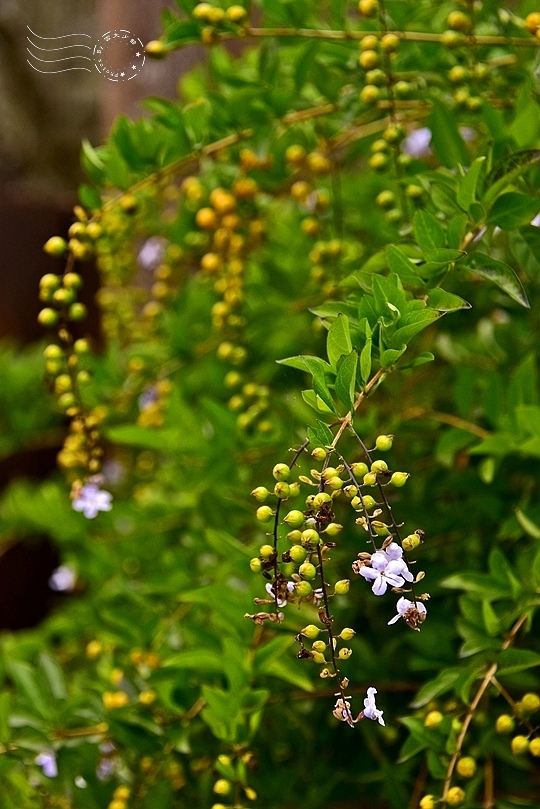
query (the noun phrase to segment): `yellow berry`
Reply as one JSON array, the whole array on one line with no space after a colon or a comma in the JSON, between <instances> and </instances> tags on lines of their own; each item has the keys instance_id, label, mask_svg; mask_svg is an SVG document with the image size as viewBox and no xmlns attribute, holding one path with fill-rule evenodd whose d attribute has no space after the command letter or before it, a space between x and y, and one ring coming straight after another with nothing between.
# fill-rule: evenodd
<instances>
[{"instance_id":1,"label":"yellow berry","mask_svg":"<svg viewBox=\"0 0 540 809\"><path fill-rule=\"evenodd\" d=\"M146 706L150 705L154 702L156 698L156 694L151 690L144 690L140 692L138 699L140 703Z\"/></svg>"},{"instance_id":2,"label":"yellow berry","mask_svg":"<svg viewBox=\"0 0 540 809\"><path fill-rule=\"evenodd\" d=\"M465 793L463 789L457 786L449 789L447 796L447 802L449 806L457 806L462 803L465 797Z\"/></svg>"},{"instance_id":3,"label":"yellow berry","mask_svg":"<svg viewBox=\"0 0 540 809\"><path fill-rule=\"evenodd\" d=\"M247 12L242 6L238 5L233 5L228 8L226 12L226 16L228 20L234 23L239 23L245 19Z\"/></svg>"},{"instance_id":4,"label":"yellow berry","mask_svg":"<svg viewBox=\"0 0 540 809\"><path fill-rule=\"evenodd\" d=\"M368 17L374 16L377 12L379 7L378 0L359 0L358 6L358 10L361 15Z\"/></svg>"},{"instance_id":5,"label":"yellow berry","mask_svg":"<svg viewBox=\"0 0 540 809\"><path fill-rule=\"evenodd\" d=\"M96 659L101 654L102 650L102 644L96 640L92 640L87 644L86 649L86 654L89 659Z\"/></svg>"},{"instance_id":6,"label":"yellow berry","mask_svg":"<svg viewBox=\"0 0 540 809\"><path fill-rule=\"evenodd\" d=\"M67 249L67 243L63 238L58 236L53 236L44 244L43 248L44 252L53 257L62 257L66 253Z\"/></svg>"},{"instance_id":7,"label":"yellow berry","mask_svg":"<svg viewBox=\"0 0 540 809\"><path fill-rule=\"evenodd\" d=\"M419 809L435 809L436 803L433 795L429 794L424 796L420 801L419 805Z\"/></svg>"},{"instance_id":8,"label":"yellow berry","mask_svg":"<svg viewBox=\"0 0 540 809\"><path fill-rule=\"evenodd\" d=\"M525 753L529 748L529 742L528 738L522 735L518 735L513 738L511 742L511 746L512 752L516 755L521 755Z\"/></svg>"},{"instance_id":9,"label":"yellow berry","mask_svg":"<svg viewBox=\"0 0 540 809\"><path fill-rule=\"evenodd\" d=\"M530 741L529 750L530 754L535 757L540 757L540 737L536 737Z\"/></svg>"},{"instance_id":10,"label":"yellow berry","mask_svg":"<svg viewBox=\"0 0 540 809\"><path fill-rule=\"evenodd\" d=\"M525 27L528 32L535 35L537 31L540 27L540 12L531 12L525 19Z\"/></svg>"},{"instance_id":11,"label":"yellow berry","mask_svg":"<svg viewBox=\"0 0 540 809\"><path fill-rule=\"evenodd\" d=\"M439 711L434 710L429 712L426 716L424 721L424 725L426 728L433 729L439 727L443 720L443 714Z\"/></svg>"},{"instance_id":12,"label":"yellow berry","mask_svg":"<svg viewBox=\"0 0 540 809\"><path fill-rule=\"evenodd\" d=\"M213 790L216 794L223 795L228 795L230 792L232 787L231 782L225 779L218 779L214 785Z\"/></svg>"},{"instance_id":13,"label":"yellow berry","mask_svg":"<svg viewBox=\"0 0 540 809\"><path fill-rule=\"evenodd\" d=\"M498 717L496 721L496 732L500 734L507 734L511 733L514 729L515 725L515 721L513 717L507 714L503 714Z\"/></svg>"},{"instance_id":14,"label":"yellow berry","mask_svg":"<svg viewBox=\"0 0 540 809\"><path fill-rule=\"evenodd\" d=\"M125 786L118 786L114 791L113 796L115 800L121 800L126 801L130 797L131 791L129 787Z\"/></svg>"},{"instance_id":15,"label":"yellow berry","mask_svg":"<svg viewBox=\"0 0 540 809\"><path fill-rule=\"evenodd\" d=\"M537 711L540 707L540 697L535 693L526 693L523 697L521 701L521 709L526 713L533 713Z\"/></svg>"},{"instance_id":16,"label":"yellow berry","mask_svg":"<svg viewBox=\"0 0 540 809\"><path fill-rule=\"evenodd\" d=\"M370 70L376 67L379 63L379 55L376 51L372 50L362 52L359 56L359 63L361 67L365 70Z\"/></svg>"},{"instance_id":17,"label":"yellow berry","mask_svg":"<svg viewBox=\"0 0 540 809\"><path fill-rule=\"evenodd\" d=\"M302 145L298 144L293 144L286 149L285 156L286 160L290 165L297 166L301 165L304 161L306 157L306 150Z\"/></svg>"},{"instance_id":18,"label":"yellow berry","mask_svg":"<svg viewBox=\"0 0 540 809\"><path fill-rule=\"evenodd\" d=\"M447 22L450 29L464 33L470 32L472 28L472 20L460 11L453 11L448 15Z\"/></svg>"},{"instance_id":19,"label":"yellow berry","mask_svg":"<svg viewBox=\"0 0 540 809\"><path fill-rule=\"evenodd\" d=\"M384 52L389 53L394 52L398 49L399 45L399 39L397 35L390 33L384 35L381 39L381 48Z\"/></svg>"},{"instance_id":20,"label":"yellow berry","mask_svg":"<svg viewBox=\"0 0 540 809\"><path fill-rule=\"evenodd\" d=\"M456 769L459 775L465 778L471 778L474 774L476 770L477 766L475 759L471 757L463 757L458 760L456 767Z\"/></svg>"},{"instance_id":21,"label":"yellow berry","mask_svg":"<svg viewBox=\"0 0 540 809\"><path fill-rule=\"evenodd\" d=\"M209 21L212 8L211 3L204 2L196 5L193 10L192 14L194 18L200 21Z\"/></svg>"}]
</instances>

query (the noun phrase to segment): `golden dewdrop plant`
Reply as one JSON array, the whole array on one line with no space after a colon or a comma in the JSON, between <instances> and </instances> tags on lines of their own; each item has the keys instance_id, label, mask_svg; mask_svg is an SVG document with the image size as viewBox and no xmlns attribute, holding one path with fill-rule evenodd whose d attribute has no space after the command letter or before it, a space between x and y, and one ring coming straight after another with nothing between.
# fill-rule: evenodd
<instances>
[{"instance_id":1,"label":"golden dewdrop plant","mask_svg":"<svg viewBox=\"0 0 540 809\"><path fill-rule=\"evenodd\" d=\"M41 279L39 321L47 332L42 373L34 354L0 350L0 390L8 456L46 435L59 435L58 472L42 482L15 480L0 497L1 534L47 535L58 547L62 562L49 585L64 596L40 627L0 637L3 685L0 706L0 809L247 809L362 809L515 809L540 805L540 406L537 360L540 332L540 139L539 84L540 10L532 0L359 0L255 0L243 3L178 1L162 13L162 35L145 49L156 60L194 44L205 45L202 63L180 78L178 99L147 98L139 121L119 117L104 145L82 144L86 176L69 230L46 241L52 269ZM81 299L91 260L99 271L100 340L85 326L86 308Z\"/></svg>"}]
</instances>

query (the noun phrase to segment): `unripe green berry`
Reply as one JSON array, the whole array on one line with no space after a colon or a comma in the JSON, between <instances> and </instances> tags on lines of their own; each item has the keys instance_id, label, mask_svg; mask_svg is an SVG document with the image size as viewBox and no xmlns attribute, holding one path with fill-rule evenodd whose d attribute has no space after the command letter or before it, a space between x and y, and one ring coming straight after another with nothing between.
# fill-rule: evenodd
<instances>
[{"instance_id":1,"label":"unripe green berry","mask_svg":"<svg viewBox=\"0 0 540 809\"><path fill-rule=\"evenodd\" d=\"M378 435L375 444L377 449L380 451L387 451L391 449L393 442L394 435Z\"/></svg>"},{"instance_id":2,"label":"unripe green berry","mask_svg":"<svg viewBox=\"0 0 540 809\"><path fill-rule=\"evenodd\" d=\"M374 520L371 524L377 536L384 537L389 536L390 532L386 524L378 520Z\"/></svg>"},{"instance_id":3,"label":"unripe green berry","mask_svg":"<svg viewBox=\"0 0 540 809\"><path fill-rule=\"evenodd\" d=\"M327 455L327 451L323 448L319 447L317 447L312 451L311 455L316 461L320 462L324 461Z\"/></svg>"},{"instance_id":4,"label":"unripe green berry","mask_svg":"<svg viewBox=\"0 0 540 809\"><path fill-rule=\"evenodd\" d=\"M299 528L304 525L305 520L304 515L301 511L297 510L293 510L288 512L283 521L291 528Z\"/></svg>"},{"instance_id":5,"label":"unripe green berry","mask_svg":"<svg viewBox=\"0 0 540 809\"><path fill-rule=\"evenodd\" d=\"M439 727L444 719L443 714L439 711L435 710L429 712L426 716L424 722L424 726L429 729L435 729Z\"/></svg>"},{"instance_id":6,"label":"unripe green berry","mask_svg":"<svg viewBox=\"0 0 540 809\"><path fill-rule=\"evenodd\" d=\"M292 498L296 497L300 494L301 490L300 483L297 481L295 481L289 484L289 497Z\"/></svg>"},{"instance_id":7,"label":"unripe green berry","mask_svg":"<svg viewBox=\"0 0 540 809\"><path fill-rule=\"evenodd\" d=\"M312 645L312 649L317 652L321 652L321 653L325 651L327 647L327 645L324 641L320 640L321 641L315 641Z\"/></svg>"},{"instance_id":8,"label":"unripe green berry","mask_svg":"<svg viewBox=\"0 0 540 809\"><path fill-rule=\"evenodd\" d=\"M298 544L302 542L302 532L299 530L294 530L287 533L287 538L292 542L296 544Z\"/></svg>"},{"instance_id":9,"label":"unripe green berry","mask_svg":"<svg viewBox=\"0 0 540 809\"><path fill-rule=\"evenodd\" d=\"M289 479L291 470L287 464L279 463L274 466L272 473L274 478L279 481L285 481Z\"/></svg>"},{"instance_id":10,"label":"unripe green berry","mask_svg":"<svg viewBox=\"0 0 540 809\"><path fill-rule=\"evenodd\" d=\"M364 475L368 473L369 470L367 464L360 462L351 464L351 470L354 476L358 479L363 478Z\"/></svg>"},{"instance_id":11,"label":"unripe green berry","mask_svg":"<svg viewBox=\"0 0 540 809\"><path fill-rule=\"evenodd\" d=\"M90 346L89 341L83 338L78 338L74 343L73 347L76 354L80 355L87 354L90 350Z\"/></svg>"},{"instance_id":12,"label":"unripe green berry","mask_svg":"<svg viewBox=\"0 0 540 809\"><path fill-rule=\"evenodd\" d=\"M366 84L374 85L378 86L382 86L386 85L387 81L387 77L384 71L378 68L368 71L366 74ZM380 149L377 151L381 151Z\"/></svg>"},{"instance_id":13,"label":"unripe green berry","mask_svg":"<svg viewBox=\"0 0 540 809\"><path fill-rule=\"evenodd\" d=\"M67 392L58 397L58 403L63 410L67 410L75 405L75 398L72 392Z\"/></svg>"},{"instance_id":14,"label":"unripe green berry","mask_svg":"<svg viewBox=\"0 0 540 809\"><path fill-rule=\"evenodd\" d=\"M477 765L475 759L469 756L459 759L456 765L456 769L458 774L464 778L472 778L476 771Z\"/></svg>"},{"instance_id":15,"label":"unripe green berry","mask_svg":"<svg viewBox=\"0 0 540 809\"><path fill-rule=\"evenodd\" d=\"M58 359L63 357L63 352L60 346L56 344L49 344L44 350L43 354L44 358L49 360Z\"/></svg>"},{"instance_id":16,"label":"unripe green berry","mask_svg":"<svg viewBox=\"0 0 540 809\"><path fill-rule=\"evenodd\" d=\"M333 537L338 535L343 529L343 525L336 523L329 523L324 531L328 536Z\"/></svg>"},{"instance_id":17,"label":"unripe green berry","mask_svg":"<svg viewBox=\"0 0 540 809\"><path fill-rule=\"evenodd\" d=\"M464 790L457 786L450 788L447 794L447 804L450 806L457 806L462 803L465 797L465 793Z\"/></svg>"},{"instance_id":18,"label":"unripe green berry","mask_svg":"<svg viewBox=\"0 0 540 809\"><path fill-rule=\"evenodd\" d=\"M377 474L373 472L368 472L368 473L364 475L363 480L364 485L369 486L375 486L377 483Z\"/></svg>"},{"instance_id":19,"label":"unripe green berry","mask_svg":"<svg viewBox=\"0 0 540 809\"><path fill-rule=\"evenodd\" d=\"M326 484L331 490L336 491L340 490L343 486L343 480L337 476L334 476L327 480Z\"/></svg>"},{"instance_id":20,"label":"unripe green berry","mask_svg":"<svg viewBox=\"0 0 540 809\"><path fill-rule=\"evenodd\" d=\"M289 484L284 481L279 481L274 488L274 493L277 497L281 499L285 499L289 497L290 491Z\"/></svg>"},{"instance_id":21,"label":"unripe green berry","mask_svg":"<svg viewBox=\"0 0 540 809\"><path fill-rule=\"evenodd\" d=\"M352 651L350 648L344 647L339 650L338 655L339 659L347 659L352 655Z\"/></svg>"},{"instance_id":22,"label":"unripe green berry","mask_svg":"<svg viewBox=\"0 0 540 809\"><path fill-rule=\"evenodd\" d=\"M262 568L262 564L260 559L257 557L251 559L249 564L252 572L257 573L261 572Z\"/></svg>"},{"instance_id":23,"label":"unripe green berry","mask_svg":"<svg viewBox=\"0 0 540 809\"><path fill-rule=\"evenodd\" d=\"M296 564L302 564L305 560L307 556L307 550L300 545L295 545L289 549L289 555L292 561Z\"/></svg>"},{"instance_id":24,"label":"unripe green berry","mask_svg":"<svg viewBox=\"0 0 540 809\"><path fill-rule=\"evenodd\" d=\"M352 639L355 635L355 631L351 628L346 627L340 632L339 637L343 640L348 641Z\"/></svg>"},{"instance_id":25,"label":"unripe green berry","mask_svg":"<svg viewBox=\"0 0 540 809\"><path fill-rule=\"evenodd\" d=\"M529 748L529 741L527 737L523 735L517 735L512 739L511 744L511 748L514 755L521 755L527 752Z\"/></svg>"},{"instance_id":26,"label":"unripe green berry","mask_svg":"<svg viewBox=\"0 0 540 809\"><path fill-rule=\"evenodd\" d=\"M266 544L260 547L259 556L267 560L271 558L274 554L274 547L268 544Z\"/></svg>"},{"instance_id":27,"label":"unripe green berry","mask_svg":"<svg viewBox=\"0 0 540 809\"><path fill-rule=\"evenodd\" d=\"M388 471L388 464L383 460L375 460L371 465L371 472L378 474Z\"/></svg>"},{"instance_id":28,"label":"unripe green berry","mask_svg":"<svg viewBox=\"0 0 540 809\"><path fill-rule=\"evenodd\" d=\"M60 257L64 256L67 250L67 242L63 238L58 236L51 237L44 245L43 249L45 253L52 257Z\"/></svg>"},{"instance_id":29,"label":"unripe green berry","mask_svg":"<svg viewBox=\"0 0 540 809\"><path fill-rule=\"evenodd\" d=\"M261 522L266 523L272 519L273 513L272 509L268 506L262 506L257 509L256 514L257 519Z\"/></svg>"},{"instance_id":30,"label":"unripe green berry","mask_svg":"<svg viewBox=\"0 0 540 809\"><path fill-rule=\"evenodd\" d=\"M370 495L364 495L362 498L362 502L364 506L367 510L370 510L376 506L377 504L374 498Z\"/></svg>"},{"instance_id":31,"label":"unripe green berry","mask_svg":"<svg viewBox=\"0 0 540 809\"><path fill-rule=\"evenodd\" d=\"M394 84L394 94L399 98L407 98L411 93L413 88L411 84L406 81L400 80Z\"/></svg>"},{"instance_id":32,"label":"unripe green berry","mask_svg":"<svg viewBox=\"0 0 540 809\"><path fill-rule=\"evenodd\" d=\"M391 208L395 203L395 196L393 192L389 190L384 190L378 194L375 201L378 206L384 208Z\"/></svg>"},{"instance_id":33,"label":"unripe green berry","mask_svg":"<svg viewBox=\"0 0 540 809\"><path fill-rule=\"evenodd\" d=\"M91 377L90 373L86 370L80 370L77 374L77 382L81 385L87 384L91 379Z\"/></svg>"},{"instance_id":34,"label":"unripe green berry","mask_svg":"<svg viewBox=\"0 0 540 809\"><path fill-rule=\"evenodd\" d=\"M358 490L356 486L352 485L349 485L343 488L343 490L344 494L351 500L357 496L358 492Z\"/></svg>"},{"instance_id":35,"label":"unripe green berry","mask_svg":"<svg viewBox=\"0 0 540 809\"><path fill-rule=\"evenodd\" d=\"M54 303L59 306L69 305L73 303L76 299L76 295L75 291L70 289L60 288L54 292L52 298Z\"/></svg>"},{"instance_id":36,"label":"unripe green berry","mask_svg":"<svg viewBox=\"0 0 540 809\"><path fill-rule=\"evenodd\" d=\"M334 467L329 466L321 473L323 480L327 480L337 475L338 475L338 470Z\"/></svg>"},{"instance_id":37,"label":"unripe green berry","mask_svg":"<svg viewBox=\"0 0 540 809\"><path fill-rule=\"evenodd\" d=\"M251 491L251 495L259 502L265 502L270 494L269 490L266 487L260 486Z\"/></svg>"},{"instance_id":38,"label":"unripe green berry","mask_svg":"<svg viewBox=\"0 0 540 809\"><path fill-rule=\"evenodd\" d=\"M376 103L379 99L381 95L380 89L375 85L370 85L368 84L364 86L359 95L359 100L365 104L370 106Z\"/></svg>"},{"instance_id":39,"label":"unripe green berry","mask_svg":"<svg viewBox=\"0 0 540 809\"><path fill-rule=\"evenodd\" d=\"M61 277L52 273L48 273L41 277L39 284L40 289L45 289L49 291L53 292L59 288L61 284Z\"/></svg>"},{"instance_id":40,"label":"unripe green berry","mask_svg":"<svg viewBox=\"0 0 540 809\"><path fill-rule=\"evenodd\" d=\"M524 695L520 702L521 710L525 713L531 714L537 711L540 707L540 697L535 693L529 692Z\"/></svg>"},{"instance_id":41,"label":"unripe green berry","mask_svg":"<svg viewBox=\"0 0 540 809\"><path fill-rule=\"evenodd\" d=\"M320 537L317 531L313 529L309 528L302 532L302 542L305 544L311 544L316 545L320 544Z\"/></svg>"},{"instance_id":42,"label":"unripe green berry","mask_svg":"<svg viewBox=\"0 0 540 809\"><path fill-rule=\"evenodd\" d=\"M75 322L79 322L85 319L87 315L87 310L86 306L82 303L76 302L69 307L68 314L69 319Z\"/></svg>"},{"instance_id":43,"label":"unripe green berry","mask_svg":"<svg viewBox=\"0 0 540 809\"><path fill-rule=\"evenodd\" d=\"M317 638L320 633L320 629L316 625L310 624L303 628L300 634L311 640Z\"/></svg>"},{"instance_id":44,"label":"unripe green berry","mask_svg":"<svg viewBox=\"0 0 540 809\"><path fill-rule=\"evenodd\" d=\"M298 573L305 579L311 580L315 578L316 574L316 568L312 563L308 562L304 562L304 563L300 565Z\"/></svg>"},{"instance_id":45,"label":"unripe green berry","mask_svg":"<svg viewBox=\"0 0 540 809\"><path fill-rule=\"evenodd\" d=\"M340 595L344 595L348 593L350 588L350 580L340 580L336 582L334 586L334 590L335 594Z\"/></svg>"},{"instance_id":46,"label":"unripe green berry","mask_svg":"<svg viewBox=\"0 0 540 809\"><path fill-rule=\"evenodd\" d=\"M54 309L50 308L44 308L39 312L38 317L38 323L42 326L48 328L52 328L58 325L59 319L59 315Z\"/></svg>"},{"instance_id":47,"label":"unripe green berry","mask_svg":"<svg viewBox=\"0 0 540 809\"><path fill-rule=\"evenodd\" d=\"M72 272L69 272L64 275L62 280L63 284L66 289L77 289L82 288L83 280L80 274Z\"/></svg>"},{"instance_id":48,"label":"unripe green berry","mask_svg":"<svg viewBox=\"0 0 540 809\"><path fill-rule=\"evenodd\" d=\"M313 589L310 583L305 580L299 581L301 582L296 582L294 586L296 594L301 598L305 598L309 597L312 593Z\"/></svg>"},{"instance_id":49,"label":"unripe green berry","mask_svg":"<svg viewBox=\"0 0 540 809\"><path fill-rule=\"evenodd\" d=\"M397 143L402 140L405 134L403 127L397 124L392 124L385 129L383 133L383 138L389 143Z\"/></svg>"},{"instance_id":50,"label":"unripe green berry","mask_svg":"<svg viewBox=\"0 0 540 809\"><path fill-rule=\"evenodd\" d=\"M320 492L314 496L313 505L315 508L319 508L326 504L332 503L332 497L326 492Z\"/></svg>"},{"instance_id":51,"label":"unripe green berry","mask_svg":"<svg viewBox=\"0 0 540 809\"><path fill-rule=\"evenodd\" d=\"M407 481L409 477L409 473L403 472L394 472L390 479L390 483L394 486L398 488L404 486Z\"/></svg>"}]
</instances>

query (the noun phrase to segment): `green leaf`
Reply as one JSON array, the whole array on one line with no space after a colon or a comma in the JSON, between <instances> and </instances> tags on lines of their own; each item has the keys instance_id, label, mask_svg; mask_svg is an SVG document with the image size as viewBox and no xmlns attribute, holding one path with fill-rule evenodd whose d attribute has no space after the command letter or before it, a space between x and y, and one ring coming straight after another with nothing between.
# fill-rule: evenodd
<instances>
[{"instance_id":1,"label":"green leaf","mask_svg":"<svg viewBox=\"0 0 540 809\"><path fill-rule=\"evenodd\" d=\"M9 741L11 734L11 729L9 723L9 719L12 713L11 705L12 701L12 695L6 690L0 693L0 742L3 746Z\"/></svg>"},{"instance_id":2,"label":"green leaf","mask_svg":"<svg viewBox=\"0 0 540 809\"><path fill-rule=\"evenodd\" d=\"M223 672L223 655L219 652L208 649L200 649L187 649L174 654L166 658L163 664L165 668L171 667L177 669L195 669L204 672Z\"/></svg>"},{"instance_id":3,"label":"green leaf","mask_svg":"<svg viewBox=\"0 0 540 809\"><path fill-rule=\"evenodd\" d=\"M62 700L67 699L67 685L64 673L58 662L53 658L45 654L41 654L39 660L40 666L44 673L50 688L52 694L55 699Z\"/></svg>"},{"instance_id":4,"label":"green leaf","mask_svg":"<svg viewBox=\"0 0 540 809\"><path fill-rule=\"evenodd\" d=\"M540 539L540 528L531 520L527 517L521 509L517 508L515 514L516 512L516 518L524 532L530 536L535 539Z\"/></svg>"},{"instance_id":5,"label":"green leaf","mask_svg":"<svg viewBox=\"0 0 540 809\"><path fill-rule=\"evenodd\" d=\"M208 129L211 112L211 107L210 103L207 99L201 98L194 102L185 106L182 112L186 131L194 147L199 147L207 141L208 137Z\"/></svg>"},{"instance_id":6,"label":"green leaf","mask_svg":"<svg viewBox=\"0 0 540 809\"><path fill-rule=\"evenodd\" d=\"M306 371L312 375L314 392L324 403L329 408L331 412L335 412L335 406L325 378L325 372L332 370L330 365L320 358L313 356L304 355L302 356L289 358L277 361L278 363Z\"/></svg>"},{"instance_id":7,"label":"green leaf","mask_svg":"<svg viewBox=\"0 0 540 809\"><path fill-rule=\"evenodd\" d=\"M450 108L440 102L436 101L433 106L428 125L432 133L431 145L436 155L444 166L448 168L456 168L458 164L469 165L469 155L467 147L459 132L457 120Z\"/></svg>"},{"instance_id":8,"label":"green leaf","mask_svg":"<svg viewBox=\"0 0 540 809\"><path fill-rule=\"evenodd\" d=\"M457 202L464 211L468 211L471 205L476 199L476 191L480 175L482 171L485 160L485 156L480 156L472 164L470 168L465 175L457 194Z\"/></svg>"},{"instance_id":9,"label":"green leaf","mask_svg":"<svg viewBox=\"0 0 540 809\"><path fill-rule=\"evenodd\" d=\"M352 344L350 334L349 320L346 315L340 314L334 321L329 330L327 340L327 352L331 367L336 371L338 360L344 355L349 355L352 350Z\"/></svg>"},{"instance_id":10,"label":"green leaf","mask_svg":"<svg viewBox=\"0 0 540 809\"><path fill-rule=\"evenodd\" d=\"M469 220L467 215L463 213L452 217L447 226L447 239L449 247L453 249L459 249L460 246L467 231L468 222Z\"/></svg>"},{"instance_id":11,"label":"green leaf","mask_svg":"<svg viewBox=\"0 0 540 809\"><path fill-rule=\"evenodd\" d=\"M445 264L457 262L467 254L463 251L446 248L439 248L434 250L426 251L425 256L427 262L431 263L444 265Z\"/></svg>"},{"instance_id":12,"label":"green leaf","mask_svg":"<svg viewBox=\"0 0 540 809\"><path fill-rule=\"evenodd\" d=\"M498 162L494 166L487 176L484 183L485 194L482 201L485 208L489 207L491 203L498 195L502 189L508 186L520 175L532 165L540 161L540 149L528 149L515 152L503 158Z\"/></svg>"},{"instance_id":13,"label":"green leaf","mask_svg":"<svg viewBox=\"0 0 540 809\"><path fill-rule=\"evenodd\" d=\"M336 394L349 410L353 409L355 389L356 387L356 374L358 362L358 355L356 350L352 350L350 354L344 358L340 364L336 378L335 385L335 390Z\"/></svg>"},{"instance_id":14,"label":"green leaf","mask_svg":"<svg viewBox=\"0 0 540 809\"><path fill-rule=\"evenodd\" d=\"M439 584L443 587L453 589L461 589L478 598L495 600L509 598L513 595L510 582L504 583L493 577L486 574L471 572L464 572L455 574L442 580Z\"/></svg>"},{"instance_id":15,"label":"green leaf","mask_svg":"<svg viewBox=\"0 0 540 809\"><path fill-rule=\"evenodd\" d=\"M362 380L366 385L369 380L371 371L372 359L372 339L370 336L366 341L366 342L361 352L360 359L360 373Z\"/></svg>"},{"instance_id":16,"label":"green leaf","mask_svg":"<svg viewBox=\"0 0 540 809\"><path fill-rule=\"evenodd\" d=\"M500 631L500 622L493 608L488 600L482 600L482 615L485 628L489 636L492 637L496 636Z\"/></svg>"},{"instance_id":17,"label":"green leaf","mask_svg":"<svg viewBox=\"0 0 540 809\"><path fill-rule=\"evenodd\" d=\"M395 345L407 344L413 337L440 317L440 313L432 309L425 309L418 312L413 312L408 318L408 323L395 331L392 337L392 344Z\"/></svg>"},{"instance_id":18,"label":"green leaf","mask_svg":"<svg viewBox=\"0 0 540 809\"><path fill-rule=\"evenodd\" d=\"M403 344L400 349L388 349L383 352L381 358L381 367L386 369L392 367L403 354L406 350L407 346Z\"/></svg>"},{"instance_id":19,"label":"green leaf","mask_svg":"<svg viewBox=\"0 0 540 809\"><path fill-rule=\"evenodd\" d=\"M333 440L333 434L326 424L319 420L318 419L315 427L308 427L308 437L312 446L316 447L318 446L325 447L331 445Z\"/></svg>"},{"instance_id":20,"label":"green leaf","mask_svg":"<svg viewBox=\"0 0 540 809\"><path fill-rule=\"evenodd\" d=\"M405 370L419 366L434 361L435 357L431 352L422 352L413 360L405 365L399 366L398 370Z\"/></svg>"},{"instance_id":21,"label":"green leaf","mask_svg":"<svg viewBox=\"0 0 540 809\"><path fill-rule=\"evenodd\" d=\"M473 625L459 618L456 622L457 631L464 641L460 649L459 656L463 658L471 656L479 652L488 650L499 649L501 644L499 639L487 636L477 625Z\"/></svg>"},{"instance_id":22,"label":"green leaf","mask_svg":"<svg viewBox=\"0 0 540 809\"><path fill-rule=\"evenodd\" d=\"M489 213L488 222L496 225L504 230L515 230L530 223L534 218L540 209L540 200L534 197L530 197L516 192L509 192L502 195L496 199Z\"/></svg>"},{"instance_id":23,"label":"green leaf","mask_svg":"<svg viewBox=\"0 0 540 809\"><path fill-rule=\"evenodd\" d=\"M444 229L440 223L433 215L426 211L417 210L413 218L413 227L414 235L418 244L425 253L432 251L445 246L446 239Z\"/></svg>"},{"instance_id":24,"label":"green leaf","mask_svg":"<svg viewBox=\"0 0 540 809\"><path fill-rule=\"evenodd\" d=\"M417 266L399 249L395 246L391 244L386 247L386 259L388 266L393 273L397 274L406 285L416 289L421 289L425 286L423 281L418 276Z\"/></svg>"},{"instance_id":25,"label":"green leaf","mask_svg":"<svg viewBox=\"0 0 540 809\"><path fill-rule=\"evenodd\" d=\"M46 698L41 688L34 671L30 665L21 661L9 660L6 664L7 673L13 681L18 691L24 696L30 707L36 711L41 717L46 718L51 714L51 703Z\"/></svg>"},{"instance_id":26,"label":"green leaf","mask_svg":"<svg viewBox=\"0 0 540 809\"><path fill-rule=\"evenodd\" d=\"M531 650L521 649L511 649L502 650L498 657L498 676L517 672L540 666L540 654Z\"/></svg>"},{"instance_id":27,"label":"green leaf","mask_svg":"<svg viewBox=\"0 0 540 809\"><path fill-rule=\"evenodd\" d=\"M440 288L434 288L428 292L428 303L431 308L443 312L447 312L471 308L471 304L460 297L452 293L450 293Z\"/></svg>"},{"instance_id":28,"label":"green leaf","mask_svg":"<svg viewBox=\"0 0 540 809\"><path fill-rule=\"evenodd\" d=\"M496 284L500 288L514 300L526 308L530 308L529 302L520 280L515 272L509 265L502 261L493 258L483 253L476 252L467 257L466 263L467 268Z\"/></svg>"},{"instance_id":29,"label":"green leaf","mask_svg":"<svg viewBox=\"0 0 540 809\"><path fill-rule=\"evenodd\" d=\"M452 689L455 683L458 679L461 673L461 669L454 668L452 669L444 669L432 680L421 687L413 701L411 703L411 707L415 709L422 707L440 695Z\"/></svg>"}]
</instances>

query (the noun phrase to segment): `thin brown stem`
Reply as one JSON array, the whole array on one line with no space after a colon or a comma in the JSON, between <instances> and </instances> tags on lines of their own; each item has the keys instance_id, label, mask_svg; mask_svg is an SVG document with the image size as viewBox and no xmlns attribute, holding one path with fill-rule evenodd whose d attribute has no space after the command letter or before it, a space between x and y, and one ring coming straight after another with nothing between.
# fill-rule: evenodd
<instances>
[{"instance_id":1,"label":"thin brown stem","mask_svg":"<svg viewBox=\"0 0 540 809\"><path fill-rule=\"evenodd\" d=\"M484 796L483 809L494 809L495 805L494 796L494 774L493 761L491 757L488 757L485 762L484 769Z\"/></svg>"}]
</instances>

